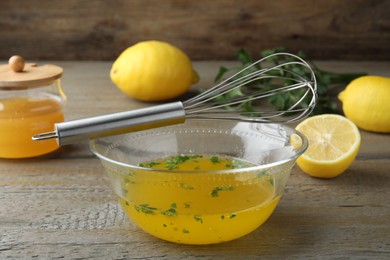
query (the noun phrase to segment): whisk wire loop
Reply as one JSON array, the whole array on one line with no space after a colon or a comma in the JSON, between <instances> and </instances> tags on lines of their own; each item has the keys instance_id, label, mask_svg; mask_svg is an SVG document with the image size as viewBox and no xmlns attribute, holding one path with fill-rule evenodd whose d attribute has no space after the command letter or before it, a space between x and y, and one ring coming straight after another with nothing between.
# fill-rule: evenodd
<instances>
[{"instance_id":1,"label":"whisk wire loop","mask_svg":"<svg viewBox=\"0 0 390 260\"><path fill-rule=\"evenodd\" d=\"M288 53L277 53L259 60L234 74L216 85L193 98L183 102L187 118L208 119L217 119L236 120L254 122L292 122L300 120L309 115L314 108L317 101L317 85L314 73L309 64L301 58L295 55ZM288 107L280 110L264 109L264 103L263 106L253 104L253 111L241 111L244 104L257 102L263 99L268 99L278 94L284 94L294 91L302 91L301 96L296 100L291 102ZM248 93L241 93L241 96L230 99L224 98L224 102L219 102L220 98L232 91L242 91L243 86L252 90ZM270 61L277 56L284 56L288 56L291 61L279 64L269 65ZM291 69L292 65L299 66L300 70L295 70ZM285 82L291 82L287 86Z\"/></svg>"}]
</instances>

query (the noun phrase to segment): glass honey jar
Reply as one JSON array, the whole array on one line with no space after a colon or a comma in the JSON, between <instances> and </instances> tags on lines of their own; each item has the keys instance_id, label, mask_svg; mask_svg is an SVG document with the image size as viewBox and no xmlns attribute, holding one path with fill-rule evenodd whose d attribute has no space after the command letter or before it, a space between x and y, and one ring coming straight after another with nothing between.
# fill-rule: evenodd
<instances>
[{"instance_id":1,"label":"glass honey jar","mask_svg":"<svg viewBox=\"0 0 390 260\"><path fill-rule=\"evenodd\" d=\"M63 106L66 100L66 97L61 87L60 79L63 73L63 69L58 66L49 64L41 66L30 63L25 63L23 58L19 56L12 56L9 61L9 64L0 65L0 158L26 158L38 156L46 154L56 150L59 146L55 140L50 140L43 142L32 141L32 136L43 132L52 131L54 123L56 123L64 121Z\"/></svg>"}]
</instances>

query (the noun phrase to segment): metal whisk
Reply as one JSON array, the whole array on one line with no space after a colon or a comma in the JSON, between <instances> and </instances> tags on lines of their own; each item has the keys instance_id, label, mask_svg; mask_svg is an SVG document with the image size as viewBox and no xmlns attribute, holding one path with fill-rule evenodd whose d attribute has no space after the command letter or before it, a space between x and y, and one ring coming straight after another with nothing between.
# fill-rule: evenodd
<instances>
[{"instance_id":1,"label":"metal whisk","mask_svg":"<svg viewBox=\"0 0 390 260\"><path fill-rule=\"evenodd\" d=\"M299 57L288 53L276 53L259 60L243 69L215 86L184 102L179 101L145 108L59 123L55 124L53 132L43 133L32 137L33 140L43 140L56 138L60 145L75 143L88 138L95 138L131 132L175 124L182 123L187 119L233 120L260 123L288 123L300 120L308 116L313 109L317 101L317 87L315 75L309 64ZM287 109L281 110L271 108L265 109L264 105L257 103L277 94L293 92L300 92L300 98L292 102ZM238 98L223 98L224 102L220 102L219 99L230 92L240 90L244 85L251 89L250 93L245 93ZM269 65L270 61L276 56L286 56L290 61L284 63ZM242 111L242 105L251 102L251 111ZM295 69L299 66L299 70Z\"/></svg>"}]
</instances>

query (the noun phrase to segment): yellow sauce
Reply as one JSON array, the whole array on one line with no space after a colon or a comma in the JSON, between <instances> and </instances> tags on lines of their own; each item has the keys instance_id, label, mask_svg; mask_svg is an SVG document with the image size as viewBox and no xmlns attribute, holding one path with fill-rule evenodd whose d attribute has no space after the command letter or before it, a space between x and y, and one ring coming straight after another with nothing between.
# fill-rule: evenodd
<instances>
[{"instance_id":1,"label":"yellow sauce","mask_svg":"<svg viewBox=\"0 0 390 260\"><path fill-rule=\"evenodd\" d=\"M50 97L34 98L21 97L17 98L0 99L0 158L26 158L46 154L59 148L55 140L51 140L40 142L36 141L32 141L32 136L40 133L52 131L54 123L63 121L64 117L60 103L56 100Z\"/></svg>"},{"instance_id":2,"label":"yellow sauce","mask_svg":"<svg viewBox=\"0 0 390 260\"><path fill-rule=\"evenodd\" d=\"M214 156L192 156L188 160L176 164L171 162L174 158L158 160L141 165L165 170L169 169L189 172L179 174L174 172L168 173L132 172L124 179L122 189L124 196L118 200L132 221L145 231L159 238L177 243L194 244L208 244L224 242L244 236L257 228L264 223L274 210L281 196L275 196L274 181L273 177L262 172L253 172L210 174L202 173L202 170L226 170L237 168L247 167L248 163L225 157L221 158Z\"/></svg>"}]
</instances>

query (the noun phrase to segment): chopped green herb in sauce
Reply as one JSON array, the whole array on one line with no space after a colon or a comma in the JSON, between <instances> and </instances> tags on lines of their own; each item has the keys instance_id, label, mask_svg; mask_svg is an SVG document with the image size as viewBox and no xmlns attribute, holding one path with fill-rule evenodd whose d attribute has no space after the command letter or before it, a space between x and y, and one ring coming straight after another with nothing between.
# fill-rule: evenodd
<instances>
[{"instance_id":1,"label":"chopped green herb in sauce","mask_svg":"<svg viewBox=\"0 0 390 260\"><path fill-rule=\"evenodd\" d=\"M141 205L136 205L134 206L136 211L145 213L146 214L152 214L158 209L154 207L152 207L148 204L139 204Z\"/></svg>"},{"instance_id":2,"label":"chopped green herb in sauce","mask_svg":"<svg viewBox=\"0 0 390 260\"><path fill-rule=\"evenodd\" d=\"M152 167L160 164L160 162L156 162L152 161L153 162L140 163L139 166L142 167L147 167L151 168Z\"/></svg>"},{"instance_id":3,"label":"chopped green herb in sauce","mask_svg":"<svg viewBox=\"0 0 390 260\"><path fill-rule=\"evenodd\" d=\"M219 158L220 157L214 156L213 155L210 159L213 164L216 164L221 162Z\"/></svg>"},{"instance_id":4,"label":"chopped green herb in sauce","mask_svg":"<svg viewBox=\"0 0 390 260\"><path fill-rule=\"evenodd\" d=\"M218 187L214 188L211 192L211 196L213 197L217 197L219 196L219 192L222 191L230 191L234 190L234 187L228 186L230 187L226 187L222 186L224 187Z\"/></svg>"},{"instance_id":5,"label":"chopped green herb in sauce","mask_svg":"<svg viewBox=\"0 0 390 260\"><path fill-rule=\"evenodd\" d=\"M199 223L203 223L202 217L199 215L195 215L194 218L195 220L201 222Z\"/></svg>"},{"instance_id":6,"label":"chopped green herb in sauce","mask_svg":"<svg viewBox=\"0 0 390 260\"><path fill-rule=\"evenodd\" d=\"M176 203L172 203L170 208L168 210L164 211L161 212L161 214L168 216L176 216L177 214L176 207L177 209L177 207Z\"/></svg>"},{"instance_id":7,"label":"chopped green herb in sauce","mask_svg":"<svg viewBox=\"0 0 390 260\"><path fill-rule=\"evenodd\" d=\"M184 163L190 160L194 160L195 159L203 157L200 155L195 155L191 156L187 155L179 155L177 156L176 156L166 160L165 163L165 168L170 169L168 170L176 169L178 168L180 164Z\"/></svg>"}]
</instances>

